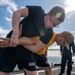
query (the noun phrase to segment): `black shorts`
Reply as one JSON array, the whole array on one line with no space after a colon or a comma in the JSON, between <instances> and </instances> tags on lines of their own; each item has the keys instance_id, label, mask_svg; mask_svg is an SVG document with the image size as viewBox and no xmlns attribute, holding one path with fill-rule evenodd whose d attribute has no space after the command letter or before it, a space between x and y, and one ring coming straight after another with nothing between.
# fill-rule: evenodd
<instances>
[{"instance_id":1,"label":"black shorts","mask_svg":"<svg viewBox=\"0 0 75 75\"><path fill-rule=\"evenodd\" d=\"M49 67L50 66L48 62L47 61L47 57L46 59L45 54L40 55L34 54L35 62L36 60L36 65L39 67Z\"/></svg>"},{"instance_id":2,"label":"black shorts","mask_svg":"<svg viewBox=\"0 0 75 75\"><path fill-rule=\"evenodd\" d=\"M45 54L40 55L34 54L34 57L36 62L36 66L41 67L50 67L50 66L46 59ZM19 69L23 69L22 65L18 62L18 64L17 64Z\"/></svg>"},{"instance_id":3,"label":"black shorts","mask_svg":"<svg viewBox=\"0 0 75 75\"><path fill-rule=\"evenodd\" d=\"M5 72L12 72L18 62L20 63L22 67L30 71L35 71L36 70L36 66L34 58L34 54L31 52L27 50L22 46L18 46L14 48L13 47L7 48L2 48L0 51L1 52L0 57L0 71Z\"/></svg>"}]
</instances>

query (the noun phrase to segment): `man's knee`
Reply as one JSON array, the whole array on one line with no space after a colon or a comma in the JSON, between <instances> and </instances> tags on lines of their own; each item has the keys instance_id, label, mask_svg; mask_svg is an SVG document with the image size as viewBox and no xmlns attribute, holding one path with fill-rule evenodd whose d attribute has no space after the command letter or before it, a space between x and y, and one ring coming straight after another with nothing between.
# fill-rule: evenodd
<instances>
[{"instance_id":1,"label":"man's knee","mask_svg":"<svg viewBox=\"0 0 75 75\"><path fill-rule=\"evenodd\" d=\"M0 75L9 75L9 73L1 72L0 71Z\"/></svg>"},{"instance_id":2,"label":"man's knee","mask_svg":"<svg viewBox=\"0 0 75 75\"><path fill-rule=\"evenodd\" d=\"M43 67L44 70L50 70L48 71L52 70L52 67Z\"/></svg>"},{"instance_id":3,"label":"man's knee","mask_svg":"<svg viewBox=\"0 0 75 75\"><path fill-rule=\"evenodd\" d=\"M37 71L30 71L25 69L26 74L29 75L39 75Z\"/></svg>"}]
</instances>

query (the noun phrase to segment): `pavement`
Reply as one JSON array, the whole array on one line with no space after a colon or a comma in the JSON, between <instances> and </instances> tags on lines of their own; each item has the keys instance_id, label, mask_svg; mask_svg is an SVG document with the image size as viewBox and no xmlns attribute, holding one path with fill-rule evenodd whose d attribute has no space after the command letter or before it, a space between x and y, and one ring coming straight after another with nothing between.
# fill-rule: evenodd
<instances>
[{"instance_id":1,"label":"pavement","mask_svg":"<svg viewBox=\"0 0 75 75\"><path fill-rule=\"evenodd\" d=\"M53 75L59 75L60 71L60 67L53 67L52 71ZM75 75L75 65L73 65L71 75ZM38 71L40 75L45 75L44 70L40 70L42 71ZM63 75L67 75L66 72L67 68L66 67L65 72Z\"/></svg>"},{"instance_id":2,"label":"pavement","mask_svg":"<svg viewBox=\"0 0 75 75\"><path fill-rule=\"evenodd\" d=\"M52 71L53 75L59 75L60 71L60 66L56 66L52 68ZM20 71L15 71L10 73L9 75L25 75L24 72L24 70ZM40 70L37 70L39 74L40 75L45 75L45 74L44 70L38 69ZM71 75L75 75L75 64L72 66L72 70ZM67 68L66 67L65 72L63 75L67 75L66 72Z\"/></svg>"}]
</instances>

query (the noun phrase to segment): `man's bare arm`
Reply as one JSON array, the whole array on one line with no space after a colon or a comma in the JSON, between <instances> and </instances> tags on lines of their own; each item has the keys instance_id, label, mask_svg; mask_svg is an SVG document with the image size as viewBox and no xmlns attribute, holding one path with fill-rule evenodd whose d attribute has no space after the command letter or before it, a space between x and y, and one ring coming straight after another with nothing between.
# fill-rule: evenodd
<instances>
[{"instance_id":1,"label":"man's bare arm","mask_svg":"<svg viewBox=\"0 0 75 75\"><path fill-rule=\"evenodd\" d=\"M30 46L23 45L23 46L32 52L35 53L37 52L46 46L46 44L45 44L39 40L39 42L35 45L28 45Z\"/></svg>"},{"instance_id":2,"label":"man's bare arm","mask_svg":"<svg viewBox=\"0 0 75 75\"><path fill-rule=\"evenodd\" d=\"M36 37L30 38L26 37L23 37L19 38L18 46L19 45L30 45L35 44Z\"/></svg>"},{"instance_id":3,"label":"man's bare arm","mask_svg":"<svg viewBox=\"0 0 75 75\"><path fill-rule=\"evenodd\" d=\"M20 39L19 37L18 45L30 45L35 44L36 37L31 38L25 37L21 37ZM4 48L9 47L10 42L10 38L2 38L0 39L4 41L0 41L0 47ZM11 47L12 47L12 46L11 45Z\"/></svg>"},{"instance_id":4,"label":"man's bare arm","mask_svg":"<svg viewBox=\"0 0 75 75\"><path fill-rule=\"evenodd\" d=\"M35 45L31 45L35 43L35 39L37 38L33 38L23 37L19 39L18 45L22 45L26 48L34 53L35 53L40 50L45 46L46 46L44 43L39 40L39 43L37 40L38 43ZM5 47L9 47L10 39L11 38L3 38L4 42L0 42L0 47L5 48ZM11 47L12 47L12 46L11 45Z\"/></svg>"},{"instance_id":5,"label":"man's bare arm","mask_svg":"<svg viewBox=\"0 0 75 75\"><path fill-rule=\"evenodd\" d=\"M18 43L18 39L19 29L19 25L21 17L25 17L28 16L29 12L28 13L28 8L24 8L17 10L13 13L12 22L12 26L13 32L10 39L10 45L9 43L10 48L11 46L16 47Z\"/></svg>"},{"instance_id":6,"label":"man's bare arm","mask_svg":"<svg viewBox=\"0 0 75 75\"><path fill-rule=\"evenodd\" d=\"M28 14L28 8L23 8L18 10L17 10L13 13L12 22L13 31L15 32L15 31L19 30L19 25L21 17L25 17L28 16L29 12Z\"/></svg>"}]
</instances>

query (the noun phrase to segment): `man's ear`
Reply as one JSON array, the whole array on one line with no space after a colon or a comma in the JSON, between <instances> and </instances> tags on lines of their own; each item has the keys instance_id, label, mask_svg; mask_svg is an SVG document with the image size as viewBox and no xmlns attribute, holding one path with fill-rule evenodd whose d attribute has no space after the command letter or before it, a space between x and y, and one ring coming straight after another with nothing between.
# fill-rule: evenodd
<instances>
[{"instance_id":1,"label":"man's ear","mask_svg":"<svg viewBox=\"0 0 75 75\"><path fill-rule=\"evenodd\" d=\"M19 29L19 37L21 37L22 29L22 24L20 24Z\"/></svg>"}]
</instances>

